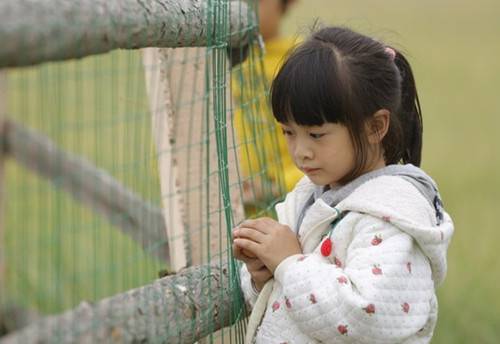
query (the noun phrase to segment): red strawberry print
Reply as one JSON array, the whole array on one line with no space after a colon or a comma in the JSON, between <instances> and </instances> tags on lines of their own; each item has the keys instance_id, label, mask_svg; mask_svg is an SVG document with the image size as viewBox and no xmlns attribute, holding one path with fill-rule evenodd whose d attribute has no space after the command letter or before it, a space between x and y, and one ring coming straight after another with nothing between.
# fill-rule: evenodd
<instances>
[{"instance_id":1,"label":"red strawberry print","mask_svg":"<svg viewBox=\"0 0 500 344\"><path fill-rule=\"evenodd\" d=\"M382 237L378 235L375 235L371 242L372 245L375 246L379 245L382 241Z\"/></svg>"},{"instance_id":2,"label":"red strawberry print","mask_svg":"<svg viewBox=\"0 0 500 344\"><path fill-rule=\"evenodd\" d=\"M362 309L365 310L366 313L371 314L375 313L375 308L374 304L370 304L368 305Z\"/></svg>"},{"instance_id":3,"label":"red strawberry print","mask_svg":"<svg viewBox=\"0 0 500 344\"><path fill-rule=\"evenodd\" d=\"M412 266L411 262L407 262L406 266L409 273L412 273Z\"/></svg>"},{"instance_id":4,"label":"red strawberry print","mask_svg":"<svg viewBox=\"0 0 500 344\"><path fill-rule=\"evenodd\" d=\"M324 240L321 246L321 253L324 257L328 257L331 254L332 250L332 242L330 238L328 238Z\"/></svg>"},{"instance_id":5,"label":"red strawberry print","mask_svg":"<svg viewBox=\"0 0 500 344\"><path fill-rule=\"evenodd\" d=\"M401 305L402 307L403 312L408 313L410 309L410 305L406 302Z\"/></svg>"},{"instance_id":6,"label":"red strawberry print","mask_svg":"<svg viewBox=\"0 0 500 344\"><path fill-rule=\"evenodd\" d=\"M316 304L317 302L316 298L314 294L310 294L309 299L312 304Z\"/></svg>"},{"instance_id":7,"label":"red strawberry print","mask_svg":"<svg viewBox=\"0 0 500 344\"><path fill-rule=\"evenodd\" d=\"M339 268L343 267L342 266L342 262L336 257L334 257L334 264Z\"/></svg>"},{"instance_id":8,"label":"red strawberry print","mask_svg":"<svg viewBox=\"0 0 500 344\"><path fill-rule=\"evenodd\" d=\"M277 301L276 301L272 304L272 308L273 312L277 311L280 307L280 303Z\"/></svg>"},{"instance_id":9,"label":"red strawberry print","mask_svg":"<svg viewBox=\"0 0 500 344\"><path fill-rule=\"evenodd\" d=\"M390 222L391 220L392 219L388 216L382 216L382 220L386 222Z\"/></svg>"},{"instance_id":10,"label":"red strawberry print","mask_svg":"<svg viewBox=\"0 0 500 344\"><path fill-rule=\"evenodd\" d=\"M337 278L337 281L341 284L346 284L348 283L348 279L344 276L341 276Z\"/></svg>"},{"instance_id":11,"label":"red strawberry print","mask_svg":"<svg viewBox=\"0 0 500 344\"><path fill-rule=\"evenodd\" d=\"M285 304L288 309L290 309L292 306L290 301L286 296L285 299Z\"/></svg>"},{"instance_id":12,"label":"red strawberry print","mask_svg":"<svg viewBox=\"0 0 500 344\"><path fill-rule=\"evenodd\" d=\"M373 265L372 272L375 275L382 275L382 268L381 270L380 265L376 264L377 265Z\"/></svg>"},{"instance_id":13,"label":"red strawberry print","mask_svg":"<svg viewBox=\"0 0 500 344\"><path fill-rule=\"evenodd\" d=\"M340 334L345 335L347 335L348 331L348 325L339 325L337 328Z\"/></svg>"},{"instance_id":14,"label":"red strawberry print","mask_svg":"<svg viewBox=\"0 0 500 344\"><path fill-rule=\"evenodd\" d=\"M297 260L298 262L303 261L306 257L307 256L304 255L300 256Z\"/></svg>"}]
</instances>

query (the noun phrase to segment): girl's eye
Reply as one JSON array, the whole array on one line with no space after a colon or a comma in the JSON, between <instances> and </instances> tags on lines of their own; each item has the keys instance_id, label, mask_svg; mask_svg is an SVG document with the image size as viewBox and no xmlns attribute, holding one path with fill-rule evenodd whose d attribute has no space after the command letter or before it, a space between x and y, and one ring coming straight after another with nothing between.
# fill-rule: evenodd
<instances>
[{"instance_id":1,"label":"girl's eye","mask_svg":"<svg viewBox=\"0 0 500 344\"><path fill-rule=\"evenodd\" d=\"M321 133L311 133L309 134L310 136L311 137L315 139L318 139L322 137L323 136L325 135Z\"/></svg>"},{"instance_id":2,"label":"girl's eye","mask_svg":"<svg viewBox=\"0 0 500 344\"><path fill-rule=\"evenodd\" d=\"M292 132L289 130L282 128L282 133L286 136L292 135Z\"/></svg>"}]
</instances>

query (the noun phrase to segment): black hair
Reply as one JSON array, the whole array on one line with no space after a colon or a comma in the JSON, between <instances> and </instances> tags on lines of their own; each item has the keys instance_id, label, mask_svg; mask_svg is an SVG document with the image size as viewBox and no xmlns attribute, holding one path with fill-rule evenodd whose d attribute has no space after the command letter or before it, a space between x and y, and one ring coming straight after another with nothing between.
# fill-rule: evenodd
<instances>
[{"instance_id":1,"label":"black hair","mask_svg":"<svg viewBox=\"0 0 500 344\"><path fill-rule=\"evenodd\" d=\"M348 128L356 153L356 162L354 170L344 179L351 180L360 175L367 162L367 139L364 133L365 124L378 110L385 109L391 113L389 129L382 142L386 164L409 163L419 166L421 161L422 137L422 117L415 82L411 68L405 57L394 48L390 48L378 41L343 27L327 27L314 32L309 39L292 50L281 67L271 85L271 101L273 113L278 122L285 123L292 121L300 125L310 126L321 125L328 122L342 124Z\"/></svg>"}]
</instances>

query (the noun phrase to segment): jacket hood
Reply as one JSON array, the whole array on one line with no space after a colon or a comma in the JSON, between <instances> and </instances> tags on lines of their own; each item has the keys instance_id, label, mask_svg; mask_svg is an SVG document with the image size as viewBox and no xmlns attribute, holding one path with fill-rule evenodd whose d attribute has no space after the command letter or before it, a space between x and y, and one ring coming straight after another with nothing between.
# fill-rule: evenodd
<instances>
[{"instance_id":1,"label":"jacket hood","mask_svg":"<svg viewBox=\"0 0 500 344\"><path fill-rule=\"evenodd\" d=\"M368 214L391 223L415 239L431 263L433 280L436 286L440 285L445 277L447 268L446 259L447 250L454 228L452 220L443 208L434 182L430 179L425 178L424 174L419 174L417 178L398 175L383 175L369 180L360 185L347 197L335 207L342 211L354 211Z\"/></svg>"},{"instance_id":2,"label":"jacket hood","mask_svg":"<svg viewBox=\"0 0 500 344\"><path fill-rule=\"evenodd\" d=\"M452 220L443 208L440 196L435 182L417 166L409 165L390 165L363 175L342 187L325 191L324 187L314 185L306 176L297 184L296 191L302 201L294 203L302 209L295 208L297 218L288 221L296 225L296 229L300 226L307 210L316 200L321 199L319 203L333 207L341 211L352 211L367 214L390 222L415 239L431 263L435 285L439 285L444 280L447 268L446 263L446 253L454 229Z\"/></svg>"}]
</instances>

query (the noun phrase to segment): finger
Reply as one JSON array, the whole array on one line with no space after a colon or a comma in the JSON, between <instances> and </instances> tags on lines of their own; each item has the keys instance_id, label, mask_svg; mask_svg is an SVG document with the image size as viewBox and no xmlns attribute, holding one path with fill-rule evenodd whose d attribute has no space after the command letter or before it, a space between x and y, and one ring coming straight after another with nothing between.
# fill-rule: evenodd
<instances>
[{"instance_id":1,"label":"finger","mask_svg":"<svg viewBox=\"0 0 500 344\"><path fill-rule=\"evenodd\" d=\"M259 231L252 228L242 227L235 232L235 238L244 238L249 239L258 243L262 243L265 238L265 234Z\"/></svg>"},{"instance_id":2,"label":"finger","mask_svg":"<svg viewBox=\"0 0 500 344\"><path fill-rule=\"evenodd\" d=\"M265 234L269 234L269 227L273 225L275 221L271 219L267 218L257 218L259 219L254 219L246 220L240 224L240 228L244 227L248 228L252 228L256 230Z\"/></svg>"},{"instance_id":3,"label":"finger","mask_svg":"<svg viewBox=\"0 0 500 344\"><path fill-rule=\"evenodd\" d=\"M231 232L233 237L237 237L238 232L239 228L238 226L234 228L233 228Z\"/></svg>"},{"instance_id":4,"label":"finger","mask_svg":"<svg viewBox=\"0 0 500 344\"><path fill-rule=\"evenodd\" d=\"M233 254L234 258L243 261L246 265L250 258L243 253L241 248L233 244L232 246Z\"/></svg>"},{"instance_id":5,"label":"finger","mask_svg":"<svg viewBox=\"0 0 500 344\"><path fill-rule=\"evenodd\" d=\"M251 219L247 219L243 221L240 225L241 226L247 225L250 226L257 226L274 222L274 220L270 218L266 217L260 217L262 218Z\"/></svg>"},{"instance_id":6,"label":"finger","mask_svg":"<svg viewBox=\"0 0 500 344\"><path fill-rule=\"evenodd\" d=\"M246 262L247 268L250 271L258 271L264 268L265 269L267 269L264 264L260 259L256 258L249 260Z\"/></svg>"},{"instance_id":7,"label":"finger","mask_svg":"<svg viewBox=\"0 0 500 344\"><path fill-rule=\"evenodd\" d=\"M239 231L242 225L243 224L240 224L238 225L232 229L232 234L233 238L235 238L239 237Z\"/></svg>"},{"instance_id":8,"label":"finger","mask_svg":"<svg viewBox=\"0 0 500 344\"><path fill-rule=\"evenodd\" d=\"M238 247L241 249L245 249L250 251L256 255L259 256L260 248L261 250L260 244L248 239L242 238L236 238L238 239L234 239L233 243Z\"/></svg>"},{"instance_id":9,"label":"finger","mask_svg":"<svg viewBox=\"0 0 500 344\"><path fill-rule=\"evenodd\" d=\"M243 221L238 227L242 227L255 228L261 222L259 217L259 219L248 219Z\"/></svg>"},{"instance_id":10,"label":"finger","mask_svg":"<svg viewBox=\"0 0 500 344\"><path fill-rule=\"evenodd\" d=\"M248 250L237 247L233 242L232 249L234 258L242 261L246 264L248 264L253 261L259 261L259 260L254 253Z\"/></svg>"}]
</instances>

